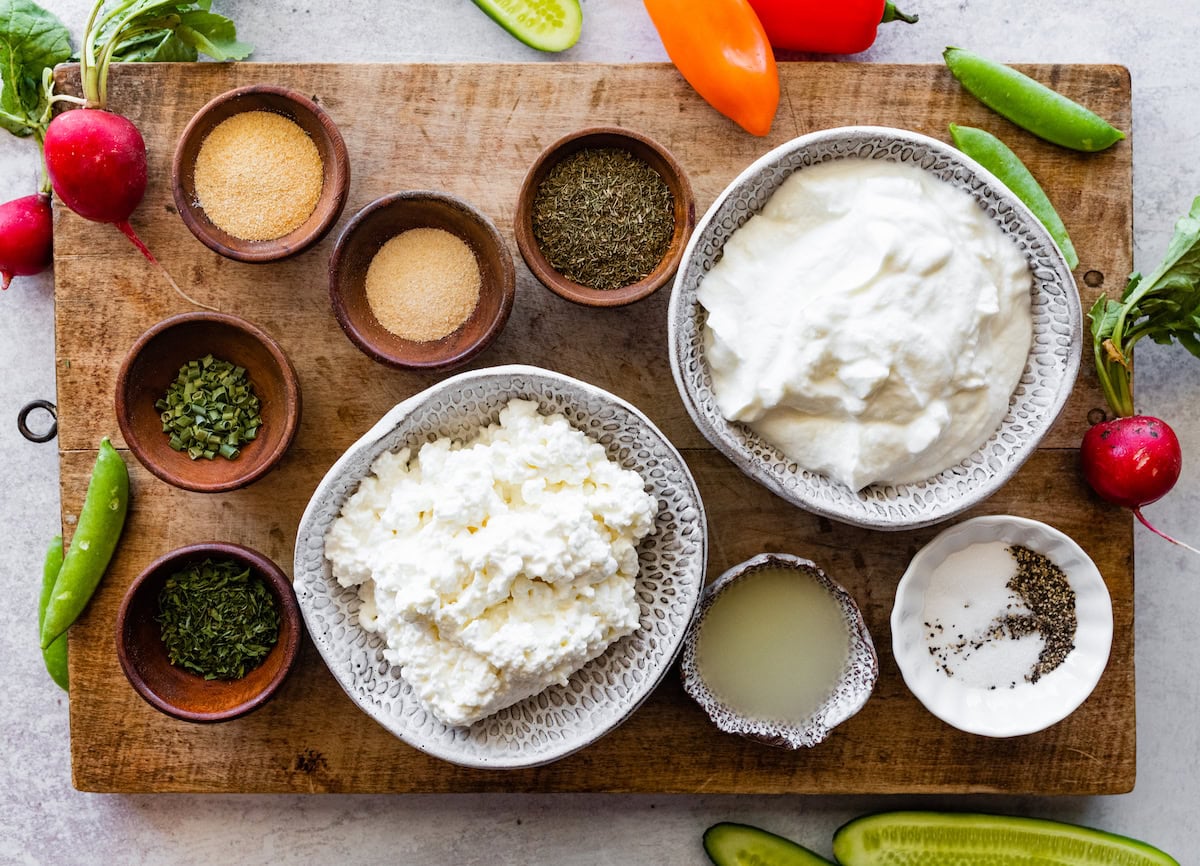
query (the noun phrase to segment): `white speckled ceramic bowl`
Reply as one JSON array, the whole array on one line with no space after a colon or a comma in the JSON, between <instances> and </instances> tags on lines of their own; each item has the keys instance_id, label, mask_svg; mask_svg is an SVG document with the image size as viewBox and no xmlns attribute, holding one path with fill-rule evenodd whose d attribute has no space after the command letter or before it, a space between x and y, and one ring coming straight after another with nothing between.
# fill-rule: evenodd
<instances>
[{"instance_id":1,"label":"white speckled ceramic bowl","mask_svg":"<svg viewBox=\"0 0 1200 866\"><path fill-rule=\"evenodd\" d=\"M1014 516L987 516L967 520L942 532L917 553L899 583L891 619L893 653L907 686L932 714L960 730L989 737L1010 737L1037 732L1065 718L1083 703L1097 685L1109 658L1113 633L1113 616L1110 596L1106 584L1092 560L1071 538L1044 523ZM945 674L936 664L925 639L924 603L932 572L949 556L973 545L997 541L1028 548L1047 557L1063 571L1076 596L1077 627L1074 648L1059 667L1043 676L1036 684L990 690L971 686Z\"/></svg>"},{"instance_id":2,"label":"white speckled ceramic bowl","mask_svg":"<svg viewBox=\"0 0 1200 866\"><path fill-rule=\"evenodd\" d=\"M655 688L675 660L704 586L708 534L703 505L687 465L664 435L637 409L606 391L560 374L529 366L504 366L464 373L443 381L393 408L334 464L317 488L299 524L293 573L296 593L311 638L340 685L363 711L411 746L442 759L473 768L513 768L535 766L557 760L593 742L625 720ZM468 727L450 727L437 720L415 696L400 671L383 658L384 639L357 626L358 590L339 586L324 555L325 533L380 453L419 445L442 436L468 438L482 426L496 421L501 408L512 398L535 399L544 413L562 413L576 427L604 446L610 459L639 473L659 505L653 532L638 547L640 570L635 591L641 608L639 627L570 677L566 686L554 686Z\"/></svg>"},{"instance_id":3,"label":"white speckled ceramic bowl","mask_svg":"<svg viewBox=\"0 0 1200 866\"><path fill-rule=\"evenodd\" d=\"M707 588L695 620L685 639L681 668L685 690L707 713L719 729L776 746L793 749L813 747L827 739L833 728L855 715L865 704L872 692L879 673L878 660L874 645L857 604L844 588L830 579L811 561L787 554L763 553L729 569ZM721 701L710 689L700 672L696 657L697 644L706 613L725 590L747 576L763 570L776 568L796 570L798 579L815 581L834 597L841 609L851 640L848 660L836 684L825 701L810 717L795 724L749 717Z\"/></svg>"},{"instance_id":4,"label":"white speckled ceramic bowl","mask_svg":"<svg viewBox=\"0 0 1200 866\"><path fill-rule=\"evenodd\" d=\"M789 502L826 517L869 528L884 530L911 529L936 523L972 507L1000 489L1032 453L1061 410L1073 387L1080 361L1081 306L1073 277L1053 240L1029 210L985 169L949 145L918 133L882 127L846 127L810 133L779 146L748 167L718 197L696 228L673 286L668 319L671 367L685 407L704 436L743 472ZM1025 368L1000 428L970 457L923 482L898 485L873 485L857 492L821 474L805 470L748 427L725 419L716 404L704 344L706 312L697 299L698 288L732 234L757 212L788 177L812 165L845 158L880 159L919 166L972 196L1027 257L1032 273L1033 340Z\"/></svg>"}]
</instances>

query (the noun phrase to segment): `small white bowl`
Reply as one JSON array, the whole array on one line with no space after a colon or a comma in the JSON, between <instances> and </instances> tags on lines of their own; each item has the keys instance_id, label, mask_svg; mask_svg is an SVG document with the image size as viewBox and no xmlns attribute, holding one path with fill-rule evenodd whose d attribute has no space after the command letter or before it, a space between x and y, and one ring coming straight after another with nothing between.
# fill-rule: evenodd
<instances>
[{"instance_id":1,"label":"small white bowl","mask_svg":"<svg viewBox=\"0 0 1200 866\"><path fill-rule=\"evenodd\" d=\"M850 594L811 561L787 554L762 553L729 569L707 588L696 617L685 639L681 667L684 689L705 711L720 730L784 748L796 749L813 747L826 740L834 728L860 711L872 693L879 671L877 654L860 610ZM700 672L696 656L698 639L707 612L727 589L748 576L767 569L783 569L797 571L799 579L815 581L833 597L839 606L850 640L849 654L845 666L827 698L809 718L795 723L758 719L744 714L726 704L712 692Z\"/></svg>"},{"instance_id":2,"label":"small white bowl","mask_svg":"<svg viewBox=\"0 0 1200 866\"><path fill-rule=\"evenodd\" d=\"M1058 722L1078 708L1095 688L1108 661L1113 635L1113 619L1110 595L1102 577L1092 560L1069 536L1041 522L1013 516L987 516L967 520L942 532L917 553L900 581L891 618L893 653L908 688L932 714L960 730L985 736L1003 738L1035 733ZM1062 663L1034 684L1022 683L1015 688L984 689L946 675L937 665L925 637L925 597L933 571L951 555L974 545L992 542L1020 545L1046 556L1063 571L1075 595L1077 623L1074 648Z\"/></svg>"},{"instance_id":3,"label":"small white bowl","mask_svg":"<svg viewBox=\"0 0 1200 866\"><path fill-rule=\"evenodd\" d=\"M881 127L857 126L824 130L801 136L774 149L746 168L717 198L696 227L675 280L668 313L668 341L671 367L683 404L702 434L744 473L790 503L820 515L859 526L881 530L909 529L934 524L969 509L1000 489L1034 451L1063 408L1077 376L1081 352L1082 312L1075 281L1059 250L1037 218L1003 184L973 160L941 141L910 131ZM715 400L705 344L706 311L696 296L705 276L721 258L724 245L791 175L819 164L842 159L882 160L916 166L974 197L979 205L1028 260L1032 277L1033 338L1024 370L999 429L970 456L923 482L894 485L875 484L858 491L799 465L749 427L724 418Z\"/></svg>"}]
</instances>

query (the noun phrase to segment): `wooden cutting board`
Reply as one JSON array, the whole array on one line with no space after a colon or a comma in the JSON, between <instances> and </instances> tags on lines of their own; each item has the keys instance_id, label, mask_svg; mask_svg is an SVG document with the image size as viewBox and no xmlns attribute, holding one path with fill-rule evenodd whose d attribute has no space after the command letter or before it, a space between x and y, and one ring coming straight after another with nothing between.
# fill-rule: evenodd
<instances>
[{"instance_id":1,"label":"wooden cutting board","mask_svg":"<svg viewBox=\"0 0 1200 866\"><path fill-rule=\"evenodd\" d=\"M130 456L134 503L120 549L98 594L71 634L71 744L75 786L88 791L312 791L929 792L1116 793L1132 789L1135 767L1132 523L1128 514L1097 501L1078 480L1076 446L1103 404L1087 352L1075 393L1039 451L1005 489L972 513L1012 513L1047 521L1075 537L1096 561L1113 595L1115 634L1111 661L1094 695L1068 720L1032 736L999 741L960 733L934 718L908 693L890 652L889 619L896 583L912 556L938 529L882 534L836 524L791 507L744 477L705 443L684 412L670 374L665 338L668 289L633 307L606 311L577 307L543 290L524 268L512 240L511 221L522 175L543 146L586 124L617 124L647 133L671 149L689 173L702 210L747 163L798 133L846 124L892 124L946 139L948 121L985 127L1004 137L1042 181L1068 224L1083 262L1076 272L1086 309L1101 290L1119 292L1132 265L1131 143L1088 156L1046 145L982 108L939 66L783 63L781 107L770 138L752 138L715 113L667 65L544 65L151 65L113 69L110 106L134 119L149 144L151 182L133 223L167 268L196 297L258 323L280 340L299 370L305 415L296 442L278 469L249 489L218 497L179 491L152 477ZM508 237L520 277L516 306L504 334L473 366L518 362L550 367L609 389L643 409L683 451L707 504L711 538L710 578L757 552L778 549L812 558L856 596L880 651L881 676L873 700L820 747L792 754L719 733L671 675L626 725L580 753L544 768L508 772L469 771L426 756L401 743L354 708L306 639L296 670L272 703L244 719L208 727L178 722L154 711L127 686L112 642L115 611L128 584L154 557L186 543L216 539L249 544L290 570L295 531L306 500L334 459L394 404L437 380L375 365L348 343L330 313L325 272L333 236L291 262L262 266L235 263L210 252L191 236L173 210L168 182L175 140L196 110L225 89L258 82L281 84L315 97L339 124L348 145L354 179L343 221L374 198L404 188L448 189L481 207ZM56 207L56 347L63 526L71 535L99 440L107 434L122 448L112 406L117 366L138 333L185 307L115 229L82 220ZM1027 70L1129 130L1131 121L1129 73L1116 66L1033 66ZM77 91L77 70L63 69L59 86Z\"/></svg>"}]
</instances>

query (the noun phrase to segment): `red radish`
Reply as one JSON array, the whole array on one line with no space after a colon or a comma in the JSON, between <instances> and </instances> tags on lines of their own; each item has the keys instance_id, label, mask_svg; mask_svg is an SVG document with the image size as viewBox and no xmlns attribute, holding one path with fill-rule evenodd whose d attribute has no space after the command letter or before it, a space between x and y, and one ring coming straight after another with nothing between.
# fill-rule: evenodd
<instances>
[{"instance_id":1,"label":"red radish","mask_svg":"<svg viewBox=\"0 0 1200 866\"><path fill-rule=\"evenodd\" d=\"M84 107L63 112L52 120L45 134L44 153L47 172L55 193L70 209L86 219L115 225L153 265L159 268L175 291L189 303L209 309L215 309L193 299L183 291L140 239L128 220L144 196L147 184L147 160L144 139L131 121L107 110Z\"/></svg>"},{"instance_id":2,"label":"red radish","mask_svg":"<svg viewBox=\"0 0 1200 866\"><path fill-rule=\"evenodd\" d=\"M1086 480L1102 498L1130 509L1146 528L1167 540L1200 555L1200 551L1174 539L1150 525L1139 509L1161 498L1175 485L1181 471L1181 449L1176 435L1164 421L1135 413L1133 386L1134 348L1145 337L1161 345L1179 344L1200 357L1200 321L1193 312L1200 308L1200 271L1196 266L1200 252L1200 197L1194 198L1189 213L1178 221L1164 259L1147 275L1132 273L1119 300L1102 293L1089 311L1092 351L1101 388L1116 418L1090 428L1081 445L1082 470Z\"/></svg>"},{"instance_id":3,"label":"red radish","mask_svg":"<svg viewBox=\"0 0 1200 866\"><path fill-rule=\"evenodd\" d=\"M13 276L29 276L39 273L50 266L52 258L52 218L49 195L35 194L16 199L0 205L0 288L7 289Z\"/></svg>"},{"instance_id":4,"label":"red radish","mask_svg":"<svg viewBox=\"0 0 1200 866\"><path fill-rule=\"evenodd\" d=\"M44 148L46 166L54 191L71 210L88 220L114 224L125 232L130 216L143 199L147 184L147 160L144 140L134 125L124 117L107 111L94 109L78 109L64 112L53 119L45 133Z\"/></svg>"},{"instance_id":5,"label":"red radish","mask_svg":"<svg viewBox=\"0 0 1200 866\"><path fill-rule=\"evenodd\" d=\"M1083 475L1091 487L1105 500L1130 509L1140 522L1157 535L1194 552L1199 551L1167 535L1151 525L1141 513L1142 506L1155 502L1172 489L1179 477L1182 465L1181 448L1175 433L1166 423L1156 418L1138 415L1118 418L1092 426L1085 435L1080 452Z\"/></svg>"},{"instance_id":6,"label":"red radish","mask_svg":"<svg viewBox=\"0 0 1200 866\"><path fill-rule=\"evenodd\" d=\"M147 157L144 139L131 120L106 110L108 71L117 45L124 39L164 25L168 20L161 17L161 4L126 2L103 14L106 0L96 0L84 31L80 62L80 74L84 94L83 107L62 112L49 123L42 143L47 174L54 191L68 208L86 219L115 225L162 274L179 295L192 304L212 309L187 296L137 235L128 220L145 195L147 184Z\"/></svg>"}]
</instances>

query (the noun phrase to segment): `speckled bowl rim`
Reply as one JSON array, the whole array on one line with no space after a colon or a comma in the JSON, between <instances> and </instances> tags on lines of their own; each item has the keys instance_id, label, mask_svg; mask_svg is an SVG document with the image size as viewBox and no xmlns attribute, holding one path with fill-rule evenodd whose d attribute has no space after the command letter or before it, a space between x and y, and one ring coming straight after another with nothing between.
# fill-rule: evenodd
<instances>
[{"instance_id":1,"label":"speckled bowl rim","mask_svg":"<svg viewBox=\"0 0 1200 866\"><path fill-rule=\"evenodd\" d=\"M785 500L821 516L867 528L887 531L913 529L940 523L980 503L1000 489L1032 454L1067 402L1077 377L1081 358L1082 308L1074 278L1058 247L1035 215L988 170L950 145L920 133L888 127L846 126L807 133L774 148L747 167L723 190L697 224L672 287L668 315L668 344L672 374L687 412L706 439L733 462L743 473ZM747 426L724 419L718 410L711 411L716 423L705 416L704 403L713 404L711 395L697 393L682 369L682 357L691 331L685 324L695 315L705 316L696 295L702 275L693 290L686 288L698 261L697 249L714 233L713 224L728 200L797 152L834 144L863 144L883 139L921 149L949 162L970 177L973 197L990 194L1010 212L1052 261L1052 273L1041 274L1031 266L1034 296L1042 286L1060 284L1071 322L1059 386L1032 429L1019 433L1020 444L1011 458L997 468L984 459L984 452L999 436L1012 435L1013 407L1022 386L1029 378L1039 332L1036 322L1028 361L1000 428L968 458L923 482L897 485L871 485L856 493L821 474L805 470ZM930 482L960 476L968 487L965 493L949 492L943 500L936 492L922 490ZM784 467L778 475L756 457L746 441L771 454L771 462ZM818 492L826 485L845 492L842 502L824 501ZM924 510L904 516L901 503L911 507L918 498L935 500ZM698 355L710 380L704 351ZM1055 334L1052 322L1041 335ZM982 471L983 480L971 477ZM759 212L769 196L753 212Z\"/></svg>"},{"instance_id":2,"label":"speckled bowl rim","mask_svg":"<svg viewBox=\"0 0 1200 866\"><path fill-rule=\"evenodd\" d=\"M795 750L814 747L827 739L835 727L857 714L869 700L878 678L879 664L874 644L860 609L851 594L811 560L789 554L768 552L757 555L728 569L707 587L699 608L685 639L681 664L681 674L685 690L705 711L720 730L776 746ZM802 572L830 592L837 602L852 638L851 651L838 681L839 686L847 684L856 669L862 670L866 681L861 688L839 702L836 687L819 708L802 725L755 719L745 716L719 699L709 688L699 670L696 657L698 639L707 612L726 590L747 576L770 568L780 568Z\"/></svg>"},{"instance_id":3,"label":"speckled bowl rim","mask_svg":"<svg viewBox=\"0 0 1200 866\"><path fill-rule=\"evenodd\" d=\"M1113 635L1113 614L1109 590L1093 561L1073 539L1053 527L1035 520L1005 514L973 518L944 530L916 553L898 585L891 620L893 654L907 687L931 713L959 730L998 739L1035 733L1057 723L1075 711L1094 690L1108 663ZM995 541L1020 544L1048 557L1063 570L1076 594L1077 629L1074 649L1062 664L1031 688L985 690L969 687L939 671L930 661L931 657L923 636L923 602L930 574L946 557L973 544Z\"/></svg>"},{"instance_id":4,"label":"speckled bowl rim","mask_svg":"<svg viewBox=\"0 0 1200 866\"><path fill-rule=\"evenodd\" d=\"M554 762L590 745L625 722L655 690L673 666L702 597L708 554L707 520L702 498L687 464L668 438L637 407L601 388L554 371L527 365L506 365L459 373L414 395L391 409L335 462L317 486L300 521L295 545L294 587L306 628L318 651L340 687L358 708L407 744L427 754L469 768L491 770L530 768ZM557 747L531 758L524 754L507 752L480 758L453 747L457 736L449 747L430 739L405 734L389 724L389 713L361 701L353 689L353 679L331 655L334 647L312 607L313 601L304 581L316 579L332 580L331 576L311 575L301 558L309 539L305 535L325 501L330 499L350 464L360 452L372 452L395 428L439 396L488 379L501 380L522 377L578 390L629 413L678 465L699 534L699 550L691 569L693 582L673 589L682 599L687 612L642 684L624 700L619 715L573 739L562 736ZM626 652L636 632L611 645L605 653ZM538 392L532 388L518 396L540 401ZM331 569L322 552L324 573ZM584 665L581 672L596 664L598 659ZM324 536L317 543L324 550ZM685 594L694 587L690 598ZM536 701L539 695L525 700Z\"/></svg>"}]
</instances>

